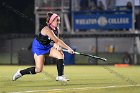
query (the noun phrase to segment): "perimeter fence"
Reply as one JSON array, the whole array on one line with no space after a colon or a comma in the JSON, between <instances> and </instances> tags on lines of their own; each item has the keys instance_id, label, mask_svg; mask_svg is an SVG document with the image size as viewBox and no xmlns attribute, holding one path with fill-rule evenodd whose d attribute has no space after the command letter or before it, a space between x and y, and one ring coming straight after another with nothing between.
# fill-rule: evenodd
<instances>
[{"instance_id":1,"label":"perimeter fence","mask_svg":"<svg viewBox=\"0 0 140 93\"><path fill-rule=\"evenodd\" d=\"M122 33L104 32L106 33L98 32L91 33L85 33L67 34L63 34L59 36L63 39L63 41L66 43L74 49L74 50L90 54L107 58L108 59L108 63L112 65L112 64L121 63L133 64L135 65L140 64L139 43L138 44L140 35L139 33L129 33L131 32ZM0 63L2 65L33 65L34 63L33 55L32 54L31 49L31 45L33 40L35 36L32 33L31 35L27 34L12 34L8 35L1 35L0 38ZM86 64L93 65L102 65L107 64L106 62L94 60L96 61L94 63L90 63L88 58L83 56L77 55L72 55L66 54L68 63L67 62L68 65L75 64L81 64L88 65ZM46 60L45 64L55 64L55 59L50 58L46 58Z\"/></svg>"}]
</instances>

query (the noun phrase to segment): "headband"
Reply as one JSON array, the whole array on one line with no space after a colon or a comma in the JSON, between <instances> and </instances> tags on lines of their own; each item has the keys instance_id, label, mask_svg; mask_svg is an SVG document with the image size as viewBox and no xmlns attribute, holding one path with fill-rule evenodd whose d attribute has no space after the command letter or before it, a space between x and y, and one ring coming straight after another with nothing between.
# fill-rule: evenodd
<instances>
[{"instance_id":1,"label":"headband","mask_svg":"<svg viewBox=\"0 0 140 93\"><path fill-rule=\"evenodd\" d=\"M58 15L54 13L50 18L49 20L49 24L51 24L54 20L57 16L58 18Z\"/></svg>"}]
</instances>

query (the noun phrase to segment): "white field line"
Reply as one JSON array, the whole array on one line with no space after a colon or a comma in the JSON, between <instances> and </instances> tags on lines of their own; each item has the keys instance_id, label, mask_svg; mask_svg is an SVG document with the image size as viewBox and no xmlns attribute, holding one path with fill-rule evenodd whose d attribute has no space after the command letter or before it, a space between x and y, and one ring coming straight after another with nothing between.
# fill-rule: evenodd
<instances>
[{"instance_id":1,"label":"white field line","mask_svg":"<svg viewBox=\"0 0 140 93\"><path fill-rule=\"evenodd\" d=\"M59 92L63 91L74 90L82 90L95 89L105 89L114 88L118 88L131 87L139 87L140 85L140 84L136 85L126 85L114 86L110 86L96 87L88 87L76 88L72 88L60 89L56 89L42 90L32 90L26 91L12 92L8 92L11 93L29 93L42 92L58 92L59 90Z\"/></svg>"}]
</instances>

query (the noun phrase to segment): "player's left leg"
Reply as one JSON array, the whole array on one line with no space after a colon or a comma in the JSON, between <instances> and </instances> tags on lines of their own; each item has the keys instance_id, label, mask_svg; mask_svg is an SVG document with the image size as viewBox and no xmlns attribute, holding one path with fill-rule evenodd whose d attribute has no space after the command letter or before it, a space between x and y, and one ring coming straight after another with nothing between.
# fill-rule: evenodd
<instances>
[{"instance_id":1,"label":"player's left leg","mask_svg":"<svg viewBox=\"0 0 140 93\"><path fill-rule=\"evenodd\" d=\"M22 70L18 70L13 76L12 80L14 81L23 76L23 75L32 74L40 73L42 71L44 63L44 55L39 55L38 57L35 53L34 55L35 63L36 66L34 67L30 67Z\"/></svg>"},{"instance_id":2,"label":"player's left leg","mask_svg":"<svg viewBox=\"0 0 140 93\"><path fill-rule=\"evenodd\" d=\"M30 67L22 70L18 70L13 76L12 80L14 81L26 74L36 74L35 69L35 67Z\"/></svg>"}]
</instances>

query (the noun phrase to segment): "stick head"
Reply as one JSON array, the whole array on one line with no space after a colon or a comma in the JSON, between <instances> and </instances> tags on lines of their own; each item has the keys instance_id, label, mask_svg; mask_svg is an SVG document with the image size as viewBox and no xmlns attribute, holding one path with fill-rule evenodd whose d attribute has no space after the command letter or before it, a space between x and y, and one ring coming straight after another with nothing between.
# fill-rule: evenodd
<instances>
[{"instance_id":1,"label":"stick head","mask_svg":"<svg viewBox=\"0 0 140 93\"><path fill-rule=\"evenodd\" d=\"M105 58L101 58L101 60L106 61L108 60Z\"/></svg>"}]
</instances>

